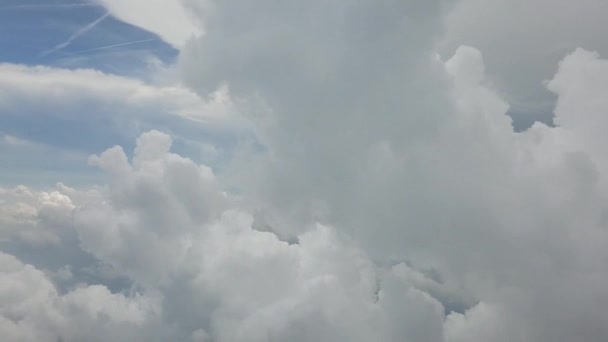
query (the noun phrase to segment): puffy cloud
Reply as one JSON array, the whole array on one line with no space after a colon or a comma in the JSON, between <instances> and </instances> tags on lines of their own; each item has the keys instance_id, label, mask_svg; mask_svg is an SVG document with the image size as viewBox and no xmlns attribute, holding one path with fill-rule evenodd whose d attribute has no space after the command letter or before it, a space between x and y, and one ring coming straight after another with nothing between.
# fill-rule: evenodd
<instances>
[{"instance_id":1,"label":"puffy cloud","mask_svg":"<svg viewBox=\"0 0 608 342\"><path fill-rule=\"evenodd\" d=\"M300 5L289 3L277 5L272 0L249 5L238 0L213 3L213 10L203 13L206 34L183 47L180 57L180 66L187 84L205 94L225 82L232 92L251 99L248 115L257 123L257 135L272 158L257 161L250 158L232 169L238 178L253 178L245 184L238 179L239 187L257 187L245 190L257 204L267 200L284 205L281 211L292 213L296 221L278 225L286 229L295 228L310 211L323 218L325 201L337 204L345 193L352 198L366 197L349 185L358 183L357 177L366 177L361 165L374 165L365 158L375 158L376 148L402 149L410 142L424 140L428 132L434 132L440 122L451 120L445 107L446 97L440 89L446 87L442 65L431 60L433 39L439 35L441 1L428 1L423 4L407 1L336 3L317 2ZM346 208L333 208L331 215L349 215ZM419 111L430 115L416 115Z\"/></svg>"},{"instance_id":2,"label":"puffy cloud","mask_svg":"<svg viewBox=\"0 0 608 342\"><path fill-rule=\"evenodd\" d=\"M599 163L604 162L603 153L601 147L604 143L603 129L608 123L605 113L608 106L608 102L603 95L608 87L606 83L608 76L608 61L600 59L598 53L581 49L577 49L563 60L560 64L559 71L552 80L547 83L547 88L558 96L555 112L555 121L558 126L566 128L574 133L586 152L593 153Z\"/></svg>"},{"instance_id":3,"label":"puffy cloud","mask_svg":"<svg viewBox=\"0 0 608 342\"><path fill-rule=\"evenodd\" d=\"M504 317L501 317L496 308L482 302L466 312L465 314L457 313L451 313L447 318L445 323L446 337L446 341L452 342L477 341L491 340L499 342L506 341L523 340L518 331L506 331L503 323Z\"/></svg>"},{"instance_id":4,"label":"puffy cloud","mask_svg":"<svg viewBox=\"0 0 608 342\"><path fill-rule=\"evenodd\" d=\"M28 291L40 301L32 304L19 295L0 296L7 304L5 331L33 339L61 330L68 339L84 338L86 332L111 331L113 340L320 341L602 341L608 334L605 324L608 282L606 160L602 151L607 67L597 54L580 49L565 58L547 87L557 95L556 128L537 123L525 132L514 133L508 105L488 78L482 52L470 47L459 47L446 62L434 55L444 2L386 1L283 3L260 1L254 5L236 0L210 3L185 2L205 25L205 35L186 43L179 64L187 84L204 97L224 84L236 106L254 122L259 145L243 147L222 173L172 152L172 137L153 130L138 137L132 155L117 145L88 160L107 174L107 185L86 191L58 187L56 197L32 190L22 201L34 209L22 217L15 205L3 213L7 244L19 240L19 217L34 218L45 202L64 203L57 216L71 218L62 226L77 239L59 239L59 244L75 246L92 259L87 265L28 266L6 253L5 283L18 283L23 269L38 280ZM87 328L84 332L59 325L49 317L66 317ZM87 279L80 270L86 267L114 274ZM41 220L32 230L53 232L53 225ZM22 188L2 192L11 201ZM29 319L17 320L14 311ZM116 278L127 283L116 287Z\"/></svg>"},{"instance_id":5,"label":"puffy cloud","mask_svg":"<svg viewBox=\"0 0 608 342\"><path fill-rule=\"evenodd\" d=\"M167 318L196 336L200 328L218 340L234 341L247 340L310 340L311 329L318 330L315 336L321 340L341 339L366 340L379 336L387 340L398 339L409 334L424 336L424 341L440 341L443 316L443 306L426 292L424 284L435 283L421 274L411 270L417 277L419 284L404 276L391 276L395 271L387 270L387 276L379 274L380 270L367 256L329 227L317 226L299 236L295 245L282 241L273 233L255 230L253 216L239 210L209 210L235 200L219 194L212 172L169 152L170 138L160 132L150 132L140 136L131 164L119 148L113 148L90 160L110 173L108 196L95 203L90 202L75 212L76 226L83 248L148 290L162 290ZM397 312L410 315L412 323L404 336L401 330L403 323L393 320ZM422 325L416 310L428 311L430 321ZM173 186L177 179L188 187ZM415 309L411 312L406 308L411 304ZM408 273L408 266L400 265ZM358 328L351 328L356 321Z\"/></svg>"},{"instance_id":6,"label":"puffy cloud","mask_svg":"<svg viewBox=\"0 0 608 342\"><path fill-rule=\"evenodd\" d=\"M61 228L77 233L79 247L122 277L129 279L142 294L114 292L79 273L73 273L70 265L43 272L3 253L7 265L2 273L6 285L26 276L39 278L24 296L10 295L16 304L5 303L3 331L17 339L33 340L62 335L67 339L87 338L88 334L121 340L141 338L232 341L315 340L449 341L516 340L569 340L579 335L592 342L602 335L602 285L608 280L602 269L606 236L601 221L601 193L586 187L587 172L600 176L593 163L599 158L573 126L550 127L539 125L524 133L514 134L505 113L507 107L483 82L483 76L471 77L471 70L484 70L479 52L463 47L445 65L446 74L453 78L453 112L461 126L445 128L446 138L433 141L447 150L435 149L435 160L418 160L439 189L418 189L420 198L449 189L435 218L423 214L410 223L426 224L427 233L405 226L396 232L376 225L374 240L351 221L338 217L331 220L336 228L312 222L301 225L293 243L282 241L273 231L257 231L254 216L243 209L251 205L223 192L212 170L170 152L172 141L168 135L153 130L139 137L131 159L117 146L89 159L108 175L108 186L84 192L58 185L55 191L39 192L22 187L1 192L15 206L7 206L4 215L20 213L19 200L34 208L16 223L17 215L3 221L3 227L16 227L37 215L40 207L64 208L55 216L75 218ZM479 147L462 145L464 162L487 168L498 161L515 164L518 172L493 173L466 183L467 195L453 181L463 181L462 172L473 172L452 160L451 173L458 172L462 178L448 178L434 166L452 153L446 144L464 130L490 148L506 153L474 159ZM586 81L559 83L572 72L604 63L591 53L579 51L565 59L550 87L564 94L585 86ZM379 161L403 171L405 161L388 145L377 147ZM378 246L384 246L391 255L412 260L420 269L403 262L389 267L378 258ZM475 185L492 183L518 190L518 197L487 187L482 195L470 193ZM379 173L393 187L409 177ZM52 220L39 222L35 229L53 231ZM466 216L450 210L449 205L465 211ZM61 322L79 322L77 330ZM400 214L407 217L409 209L400 207ZM555 142L573 141L567 148ZM450 226L429 226L446 221ZM545 171L552 177L538 179ZM14 233L5 239L20 239ZM32 304L24 298L39 298ZM75 242L61 239L62 245ZM396 244L386 240L398 237Z\"/></svg>"},{"instance_id":7,"label":"puffy cloud","mask_svg":"<svg viewBox=\"0 0 608 342\"><path fill-rule=\"evenodd\" d=\"M22 240L27 243L37 245L49 243L58 243L60 231L67 225L71 224L69 219L71 212L74 208L70 198L58 191L44 192L34 192L23 185L12 189L6 189L0 188L0 240L4 241L15 238Z\"/></svg>"},{"instance_id":8,"label":"puffy cloud","mask_svg":"<svg viewBox=\"0 0 608 342\"><path fill-rule=\"evenodd\" d=\"M152 131L142 135L137 141L132 164L128 160L122 149L118 146L90 159L91 163L104 169L110 177L110 188L106 190L107 194L79 208L75 214L79 236L84 248L100 259L108 262L138 281L161 281L174 268L182 262L189 245L188 237L196 232L196 228L217 216L217 212L225 205L226 197L218 191L213 172L208 167L195 164L190 160L169 152L171 138L163 133Z\"/></svg>"},{"instance_id":9,"label":"puffy cloud","mask_svg":"<svg viewBox=\"0 0 608 342\"><path fill-rule=\"evenodd\" d=\"M128 297L121 294L111 294L106 287L97 285L77 288L63 295L58 292L53 284L45 274L31 265L23 264L11 255L0 253L0 297L2 301L0 312L0 328L3 338L12 341L24 341L91 340L100 341L110 339L114 340L145 339L146 333L140 328L154 321L154 317L158 314L158 304L155 299L137 294Z\"/></svg>"},{"instance_id":10,"label":"puffy cloud","mask_svg":"<svg viewBox=\"0 0 608 342\"><path fill-rule=\"evenodd\" d=\"M471 48L461 48L445 63L432 58L434 44L441 32L421 29L423 19L432 28L442 9L439 3L414 4L407 2L362 3L324 7L323 15L313 15L315 6L296 7L290 4L274 7L265 2L247 11L260 14L241 18L235 9L246 6L235 0L216 4L213 12L204 19L207 34L183 48L180 63L189 84L203 94L225 81L231 90L263 105L269 115L257 119L258 135L267 150L235 161L235 183L242 187L253 207L260 208L260 225L288 239L298 236L317 220L351 235L373 260L382 263L392 259L408 260L419 267L436 269L446 284L462 288L466 298L470 295L498 309L506 330L519 329L522 340L568 340L585 332L591 341L605 334L597 318L602 317L599 307L582 298L566 306L561 298L582 287L594 292L592 283L575 284L579 268L585 265L594 270L587 274L603 273L591 256L606 258L600 248L588 249L584 245L607 238L600 227L606 208L600 166L604 158L580 138L587 134L563 123L554 129L540 124L525 132L515 134L508 113L510 107L487 76L480 52ZM565 107L563 96L577 82L560 81L569 68L567 58L550 87L559 93L557 113ZM571 272L557 289L558 270L566 264ZM602 90L586 93L583 87L578 94L583 99ZM579 107L566 110L576 116ZM420 35L408 34L418 27ZM555 329L550 322L562 323ZM263 17L264 26L255 20ZM371 18L382 17L380 24ZM555 291L541 292L553 286Z\"/></svg>"},{"instance_id":11,"label":"puffy cloud","mask_svg":"<svg viewBox=\"0 0 608 342\"><path fill-rule=\"evenodd\" d=\"M90 284L79 274L72 274L70 264L46 274L30 265L25 265L7 253L2 255L13 267L2 270L7 284L20 280L23 268L40 279L30 284L31 291L44 291L35 305L18 304L26 321L13 317L12 304L3 302L7 319L20 323L1 328L19 340L54 339L76 340L91 337L116 340L143 339L161 340L165 338L193 340L208 338L219 341L318 340L344 339L366 341L370 339L399 340L409 336L421 341L441 341L444 312L442 304L427 292L426 288L443 286L403 263L391 268L378 267L347 237L330 227L315 225L298 237L297 243L282 242L274 233L255 230L253 215L238 209L237 201L219 191L213 173L207 168L170 152L171 139L163 133L152 131L140 136L131 161L118 146L91 158L91 162L105 170L109 178L108 187L83 192L59 185L56 197L71 205L69 216L75 218L64 229L78 233L78 245L105 265L134 282L129 292L110 292L106 286ZM20 188L47 203L48 193ZM76 278L63 294L57 283L67 278ZM160 328L166 330L163 335L154 336ZM132 294L133 288L139 288L142 294ZM69 323L77 324L77 328L67 327Z\"/></svg>"},{"instance_id":12,"label":"puffy cloud","mask_svg":"<svg viewBox=\"0 0 608 342\"><path fill-rule=\"evenodd\" d=\"M586 0L574 2L563 0L460 0L447 11L445 19L445 35L438 47L444 56L448 56L459 46L463 44L475 46L484 52L489 76L512 106L510 113L516 120L519 129L525 128L537 120L551 123L553 105L556 98L543 87L542 82L552 77L556 63L573 50L580 47L597 50L604 54L608 54L608 45L603 37L602 32L608 28L603 15L608 9L608 4L601 0Z\"/></svg>"}]
</instances>

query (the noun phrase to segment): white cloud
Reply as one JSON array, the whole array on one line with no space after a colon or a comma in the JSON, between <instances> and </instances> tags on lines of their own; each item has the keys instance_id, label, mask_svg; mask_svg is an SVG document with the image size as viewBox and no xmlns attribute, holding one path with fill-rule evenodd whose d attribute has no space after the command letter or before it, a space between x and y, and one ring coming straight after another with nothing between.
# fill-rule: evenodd
<instances>
[{"instance_id":1,"label":"white cloud","mask_svg":"<svg viewBox=\"0 0 608 342\"><path fill-rule=\"evenodd\" d=\"M571 136L570 149L588 150L575 126L539 127L517 135L511 130L504 103L466 69L482 69L479 52L463 47L445 66L454 79L453 95L458 126L444 129L446 140L438 139L426 146L435 149L434 159L419 160L430 178L427 190L417 188L417 200L437 192L442 207L431 217L423 212L413 221L431 230L425 233L405 225L397 232L379 225L372 231L362 231L349 220L334 219L337 229L318 224L303 224L295 245L280 240L274 233L254 230L254 217L241 209L240 200L223 194L211 170L170 152L171 138L155 130L140 136L131 161L118 146L91 158L91 163L104 169L109 178L108 188L82 192L59 185L56 193L21 188L3 192L3 197L20 195L43 205L67 208L62 215L76 220L62 228L76 230L81 247L140 287L144 297L110 293L104 286L84 285L62 295L48 279L40 304L23 304L23 309L44 312L34 321L3 327L6 331L30 340L59 331L67 336L86 336L49 321L49 311L62 318L64 305L76 306L87 332L102 329L99 324L119 324L116 340L152 335L156 328L171 326L164 337L196 339L207 338L223 341L313 340L404 340L421 341L550 340L567 341L578 335L592 341L601 335L602 303L593 299L608 281L603 269L605 234L593 220L604 213L597 191L585 188L585 165L601 157L592 153L579 157L555 141L555 135ZM564 94L584 86L585 82L559 82L603 61L585 51L579 51L567 58L549 87ZM438 279L403 263L387 268L369 258L377 254L377 243L396 254L437 271ZM455 137L464 130L488 148L502 150L504 154L483 154L467 140L458 146L467 167L450 158ZM386 145L377 157L396 171L404 168L396 150ZM516 166L517 173L506 169L501 174L476 171L481 177L465 180L472 170L509 162ZM399 182L410 182L408 177L383 173L384 181L396 187ZM434 165L449 161L458 177L449 178ZM443 314L455 302L470 308L466 313ZM105 295L103 302L126 306L118 311L94 304ZM495 184L477 195L471 191L481 184ZM101 312L112 320L92 320ZM399 217L407 216L410 209L400 207ZM44 221L37 228L52 230L52 226ZM499 190L507 185L517 196ZM465 217L451 210L450 206L465 212ZM490 225L473 225L471 218ZM376 196L378 190L369 188L369 196ZM464 179L466 192L458 192ZM342 198L343 205L358 206ZM69 265L56 271L59 277ZM30 267L38 277L47 277ZM7 212L18 213L16 209L7 207ZM385 239L399 239L395 245ZM378 176L368 172L370 181Z\"/></svg>"},{"instance_id":2,"label":"white cloud","mask_svg":"<svg viewBox=\"0 0 608 342\"><path fill-rule=\"evenodd\" d=\"M35 192L22 185L13 189L6 189L0 188L0 241L16 238L23 240L28 243L36 245L48 243L59 243L59 238L60 230L71 224L70 219L71 212L74 208L70 198L58 191L42 192Z\"/></svg>"},{"instance_id":3,"label":"white cloud","mask_svg":"<svg viewBox=\"0 0 608 342\"><path fill-rule=\"evenodd\" d=\"M31 145L31 142L27 141L27 140L12 136L12 135L5 134L3 138L4 142L10 145L21 146L26 146Z\"/></svg>"},{"instance_id":4,"label":"white cloud","mask_svg":"<svg viewBox=\"0 0 608 342\"><path fill-rule=\"evenodd\" d=\"M233 200L220 193L211 170L169 152L171 141L167 135L153 131L140 136L131 163L118 146L90 159L93 163L105 169L110 179L108 188L82 192L59 185L54 196L24 188L19 190L50 204L74 203L67 215L75 220L62 228L77 231L80 247L134 282L143 291L142 295L111 293L103 286L82 284L62 295L48 277L32 266L25 266L10 255L4 255L18 269L25 268L40 278L31 290L45 291L38 304L23 307L20 313L33 319L3 329L27 340L61 337L65 339L85 338L87 332L101 339L127 340L153 336L158 329L174 326L156 340L209 336L215 340L238 341L292 340L307 341L313 336L319 340L344 339L366 341L373 338L391 340L411 336L421 341L441 341L444 307L423 288L433 281L405 265L392 269L379 268L348 239L329 227L317 225L299 237L297 245L281 241L274 233L253 230L253 216L238 209L222 210L225 203L238 208ZM3 275L14 282L22 276L5 269ZM70 264L55 271L58 278L64 278ZM7 321L15 317L11 310L4 312ZM68 322L78 322L78 330L67 327ZM48 322L52 315L65 324ZM79 276L70 271L68 279ZM32 315L34 311L41 312L40 317ZM415 283L406 274L416 277Z\"/></svg>"},{"instance_id":5,"label":"white cloud","mask_svg":"<svg viewBox=\"0 0 608 342\"><path fill-rule=\"evenodd\" d=\"M501 317L499 312L493 307L482 302L466 312L465 314L455 313L451 313L447 318L445 323L446 335L446 341L451 342L480 341L489 340L499 342L516 341L523 340L518 331L507 331L503 325L504 317Z\"/></svg>"},{"instance_id":6,"label":"white cloud","mask_svg":"<svg viewBox=\"0 0 608 342\"><path fill-rule=\"evenodd\" d=\"M121 294L112 294L104 286L90 286L77 288L63 295L59 294L52 283L42 272L31 265L26 265L9 255L0 252L0 298L2 298L2 306L0 310L0 330L4 339L11 341L27 341L88 340L101 341L110 339L119 340L145 339L146 333L140 329L153 321L158 312L158 303L156 299L137 294L127 297Z\"/></svg>"},{"instance_id":7,"label":"white cloud","mask_svg":"<svg viewBox=\"0 0 608 342\"><path fill-rule=\"evenodd\" d=\"M555 128L540 123L521 133L514 133L507 103L488 77L481 51L462 46L445 62L433 57L435 42L441 35L442 2L388 1L281 3L228 0L215 3L210 12L199 12L207 34L184 45L179 66L186 83L204 97L226 83L231 105L254 121L259 147L244 146L219 177L213 169L173 152L171 136L154 130L139 136L132 155L117 145L88 160L107 174L106 186L84 191L58 186L57 193L21 188L0 192L7 203L24 202L24 206L7 206L2 215L4 246L18 243L20 227L52 236L58 225L78 238L54 241L92 257L88 269L108 268L114 277L85 278L73 258L56 266L29 266L4 252L1 284L21 284L23 278L36 279L17 294L12 287L1 288L3 331L27 339L43 338L59 331L70 339L84 339L87 333L114 340L313 341L393 341L436 342L485 341L603 341L608 334L605 324L608 282L606 157L603 150L608 62L583 49L568 55L547 87L558 96ZM58 210L33 226L45 206ZM108 92L108 85L120 86L123 81L102 86L92 98ZM76 327L61 325L62 319L78 323ZM15 247L10 254L28 256ZM153 98L165 95L156 86ZM126 278L123 287L111 282Z\"/></svg>"},{"instance_id":8,"label":"white cloud","mask_svg":"<svg viewBox=\"0 0 608 342\"><path fill-rule=\"evenodd\" d=\"M91 201L76 212L77 230L84 248L100 259L106 261L136 280L143 283L162 281L170 271L184 261L185 253L190 246L188 241L193 230L215 217L226 200L218 190L214 175L208 167L197 165L188 159L169 153L171 139L163 133L152 131L141 136L138 140L131 166L122 149L117 146L91 158L91 163L100 167L110 176L110 187L107 199L103 197L97 201Z\"/></svg>"},{"instance_id":9,"label":"white cloud","mask_svg":"<svg viewBox=\"0 0 608 342\"><path fill-rule=\"evenodd\" d=\"M547 83L547 88L558 96L555 112L555 120L556 124L573 132L580 141L586 151L594 153L598 163L604 161L602 147L605 143L604 129L608 124L608 119L605 114L608 107L608 102L605 98L605 92L608 88L608 61L600 59L599 53L578 49L563 60L560 64L559 71L552 80Z\"/></svg>"},{"instance_id":10,"label":"white cloud","mask_svg":"<svg viewBox=\"0 0 608 342\"><path fill-rule=\"evenodd\" d=\"M203 20L211 23L204 36L185 46L180 57L185 80L203 94L225 81L236 94L263 102L269 114L257 121L258 134L268 151L238 160L234 167L236 182L243 188L252 207L260 208L262 224L288 238L297 236L317 219L355 237L358 243L375 261L408 260L421 267L435 268L447 283L505 313L505 330L518 329L522 340L569 340L586 331L591 341L603 335L600 307L579 296L580 303L562 304L563 298L585 286L590 292L596 285L575 283L579 268L588 265L590 274L603 273L591 256L605 258L600 248L591 252L582 245L607 239L598 226L606 212L601 169L604 157L594 152L593 144L583 143L583 132L565 124L553 129L540 124L523 133L515 133L507 113L509 107L486 75L480 52L462 47L445 65L431 58L440 31L426 30L442 13L437 3L361 3L339 6L339 11L329 5L319 16L308 7L273 6L265 1L246 11L252 15L242 18L236 9L247 5L235 0L217 4L214 12ZM568 279L552 292L540 293L559 281L558 270L570 265ZM577 115L581 104L578 100L568 112ZM559 90L558 112L566 106ZM568 63L564 62L556 78L560 79ZM577 97L601 92L586 92L583 87ZM556 82L574 88L576 82ZM585 312L590 312L585 320L575 320ZM260 17L266 25L257 24Z\"/></svg>"},{"instance_id":11,"label":"white cloud","mask_svg":"<svg viewBox=\"0 0 608 342\"><path fill-rule=\"evenodd\" d=\"M202 34L200 24L189 14L187 9L183 6L181 1L147 0L96 0L103 6L114 16L118 19L156 34L162 39L176 48L180 48L187 40Z\"/></svg>"},{"instance_id":12,"label":"white cloud","mask_svg":"<svg viewBox=\"0 0 608 342\"><path fill-rule=\"evenodd\" d=\"M109 109L124 110L130 106L135 107L129 112L135 115L151 115L159 112L170 115L178 115L201 121L224 118L230 114L230 99L225 96L225 89L215 93L209 102L185 88L178 85L158 86L130 78L106 74L90 69L69 70L42 66L33 67L11 64L0 64L0 88L2 92L0 103L4 114L18 106L26 106L32 97L37 97L37 101L29 106L47 106L59 115L85 115L69 108L78 107L85 110L92 102ZM110 111L107 115L113 115Z\"/></svg>"},{"instance_id":13,"label":"white cloud","mask_svg":"<svg viewBox=\"0 0 608 342\"><path fill-rule=\"evenodd\" d=\"M542 82L553 75L555 65L563 56L579 47L599 51L605 55L608 54L608 45L602 34L608 27L603 17L608 9L608 3L602 0L569 1L565 0L463 0L457 2L446 15L445 23L446 27L445 35L439 46L440 51L447 57L460 45L465 44L475 46L484 52L489 76L498 87L513 107L512 114L520 121L524 122L536 119L550 120L554 97L543 88Z\"/></svg>"},{"instance_id":14,"label":"white cloud","mask_svg":"<svg viewBox=\"0 0 608 342\"><path fill-rule=\"evenodd\" d=\"M160 129L171 132L175 137L182 151L198 152L205 161L212 161L218 156L207 152L215 148L230 152L233 139L247 131L245 123L238 123L233 102L225 88L220 88L208 97L203 98L177 83L161 85L86 69L70 70L40 66L36 67L0 63L0 133L5 137L0 142L0 146L8 163L3 170L4 178L14 185L32 178L51 179L51 184L63 180L56 170L59 163L70 166L63 169L76 170L70 177L87 179L86 183L90 183L92 177L82 176L91 172L82 167L88 155L118 143L125 145L130 143L145 130ZM37 157L27 161L20 157L21 153ZM199 141L198 145L189 142L195 139Z\"/></svg>"}]
</instances>

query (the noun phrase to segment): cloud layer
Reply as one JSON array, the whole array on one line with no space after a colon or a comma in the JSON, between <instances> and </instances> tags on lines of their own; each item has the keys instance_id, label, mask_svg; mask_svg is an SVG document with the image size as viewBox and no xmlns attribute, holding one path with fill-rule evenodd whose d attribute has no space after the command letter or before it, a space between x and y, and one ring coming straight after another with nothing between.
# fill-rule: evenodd
<instances>
[{"instance_id":1,"label":"cloud layer","mask_svg":"<svg viewBox=\"0 0 608 342\"><path fill-rule=\"evenodd\" d=\"M0 149L11 163L5 170L4 178L10 183L25 182L32 178L40 177L52 183L64 180L58 172L59 164L68 165L63 171L78 170L75 175L66 175L74 179L88 171L78 165L85 166L88 155L116 144L132 147L135 138L152 127L173 133L180 150L199 160L216 163L227 156L219 156L217 151L225 151L228 156L236 137L246 135L247 126L234 115L236 110L226 89L218 88L208 96L202 97L176 82L146 82L126 77L107 74L91 69L70 70L50 67L0 64L0 137ZM24 154L35 156L28 161L20 157Z\"/></svg>"}]
</instances>

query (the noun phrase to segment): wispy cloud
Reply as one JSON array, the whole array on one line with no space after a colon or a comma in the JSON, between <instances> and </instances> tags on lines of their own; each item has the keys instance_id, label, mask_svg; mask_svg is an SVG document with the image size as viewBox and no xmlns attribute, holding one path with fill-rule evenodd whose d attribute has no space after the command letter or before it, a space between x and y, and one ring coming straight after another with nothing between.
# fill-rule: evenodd
<instances>
[{"instance_id":1,"label":"wispy cloud","mask_svg":"<svg viewBox=\"0 0 608 342\"><path fill-rule=\"evenodd\" d=\"M83 35L95 27L110 15L108 11L106 13L94 21L86 25L79 29L71 35L68 39L52 48L42 53L41 56L43 57L63 49L70 45L74 40Z\"/></svg>"},{"instance_id":2,"label":"wispy cloud","mask_svg":"<svg viewBox=\"0 0 608 342\"><path fill-rule=\"evenodd\" d=\"M30 146L34 145L34 143L28 140L23 139L12 135L6 134L5 134L2 140L3 143L14 146Z\"/></svg>"},{"instance_id":3,"label":"wispy cloud","mask_svg":"<svg viewBox=\"0 0 608 342\"><path fill-rule=\"evenodd\" d=\"M85 53L98 51L103 50L112 49L112 48L128 46L142 43L154 41L158 41L160 39L154 38L149 38L151 39L146 39L127 42L123 43L108 45L98 47L79 51L74 52L74 54L81 54Z\"/></svg>"}]
</instances>

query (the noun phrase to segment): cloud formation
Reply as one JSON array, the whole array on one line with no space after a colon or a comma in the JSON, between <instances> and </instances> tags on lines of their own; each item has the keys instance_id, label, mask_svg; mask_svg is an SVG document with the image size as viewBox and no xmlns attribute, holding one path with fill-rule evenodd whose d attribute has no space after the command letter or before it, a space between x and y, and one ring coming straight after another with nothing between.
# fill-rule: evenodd
<instances>
[{"instance_id":1,"label":"cloud formation","mask_svg":"<svg viewBox=\"0 0 608 342\"><path fill-rule=\"evenodd\" d=\"M164 111L173 111L175 102L205 107L203 99L223 88L232 108L252 123L257 142L239 144L228 165L220 171L173 152L172 136L153 129L138 136L133 151L116 145L88 159L106 175L105 185L82 190L60 185L41 191L23 186L0 190L0 268L0 331L15 340L276 341L372 341L453 342L476 341L603 341L607 335L605 308L608 302L607 159L603 149L608 107L608 61L585 49L572 50L561 62L546 88L556 95L555 128L539 123L518 134L513 129L508 105L488 77L482 51L463 45L445 62L435 54L446 1L283 2L226 0L208 3L191 0L182 2L204 25L206 34L183 45L178 66L185 84L199 95L184 89L174 92L107 76L94 76L105 82L90 100L112 91L111 100L149 94L139 112L169 103ZM89 94L75 72L28 70L15 73L18 80L33 72L68 77L66 94ZM43 256L56 254L55 245L75 253L61 262ZM18 96L39 77L25 82L6 82ZM28 93L49 94L50 89L34 84ZM122 99L116 109L133 103Z\"/></svg>"},{"instance_id":2,"label":"cloud formation","mask_svg":"<svg viewBox=\"0 0 608 342\"><path fill-rule=\"evenodd\" d=\"M510 113L520 124L519 128L525 128L538 119L550 124L555 97L541 84L552 77L555 65L567 54L578 48L592 49L598 51L604 55L608 54L608 46L601 33L608 28L603 14L608 10L608 3L600 0L587 0L575 2L564 0L534 0L530 1L516 0L462 0L457 2L452 10L447 13L445 20L445 34L438 45L439 51L445 56L451 55L453 50L462 44L472 45L484 52L484 56L488 67L488 76L512 106Z\"/></svg>"},{"instance_id":3,"label":"cloud formation","mask_svg":"<svg viewBox=\"0 0 608 342\"><path fill-rule=\"evenodd\" d=\"M130 0L126 1L116 0L96 0L96 2L105 7L112 15L118 19L139 27L156 34L166 42L176 48L183 46L187 40L202 34L202 29L189 14L180 1L144 0Z\"/></svg>"},{"instance_id":4,"label":"cloud formation","mask_svg":"<svg viewBox=\"0 0 608 342\"><path fill-rule=\"evenodd\" d=\"M85 166L88 155L116 144L132 146L134 139L143 132L153 128L162 129L173 134L182 152L186 151L196 159L214 162L218 150L229 151L236 136L247 133L246 125L237 119L233 103L226 89L219 88L209 96L202 97L174 81L156 82L152 81L146 82L126 77L107 74L91 69L67 70L53 67L0 64L0 135L7 137L0 144L6 158L19 167L20 171L7 172L4 179L23 182L37 175L54 183L63 180L56 172L59 162L79 171L73 177L88 173L80 165ZM19 156L26 153L37 157L27 163Z\"/></svg>"},{"instance_id":5,"label":"cloud formation","mask_svg":"<svg viewBox=\"0 0 608 342\"><path fill-rule=\"evenodd\" d=\"M3 315L15 339L32 340L76 340L93 336L99 340L116 339L154 340L211 338L215 340L242 341L333 339L366 340L373 338L389 340L412 336L423 341L441 339L445 308L426 291L450 292L441 284L402 262L394 267L379 268L349 239L329 227L317 224L299 236L296 245L282 241L274 234L253 229L253 215L238 209L237 201L218 191L212 171L169 152L171 139L163 133L152 131L140 136L132 162L128 161L122 149L115 147L91 158L91 162L105 170L109 178L108 188L81 192L59 185L55 191L38 193L24 187L3 191L4 197L22 195L15 206L24 206L35 197L40 208L32 208L28 217L50 232L53 227L42 214L51 197L54 205L67 209L56 215L63 219L74 219L60 228L76 232L80 247L114 272L131 280L132 285L112 294L105 285L86 285L70 279L75 276L70 267L45 271L23 264L8 254L3 256L6 266L1 275L16 286L4 289L4 295L13 297L14 304L4 306ZM36 277L36 284L21 297L8 293L28 277ZM71 280L73 285L60 294L58 286ZM60 322L79 322L77 329L67 328ZM29 304L27 297L39 298L40 303ZM20 238L7 232L7 238ZM151 337L162 329L163 335ZM4 215L12 214L17 210L9 210Z\"/></svg>"}]
</instances>

